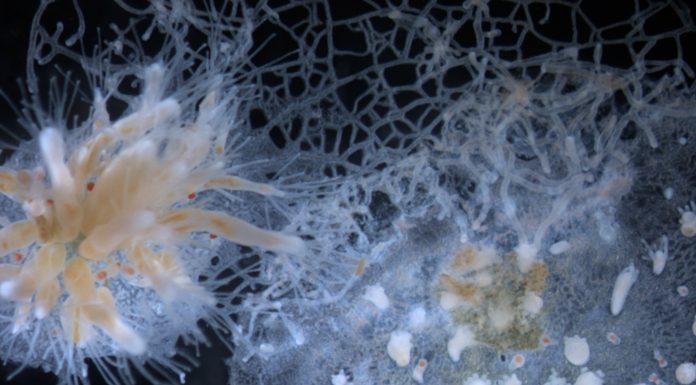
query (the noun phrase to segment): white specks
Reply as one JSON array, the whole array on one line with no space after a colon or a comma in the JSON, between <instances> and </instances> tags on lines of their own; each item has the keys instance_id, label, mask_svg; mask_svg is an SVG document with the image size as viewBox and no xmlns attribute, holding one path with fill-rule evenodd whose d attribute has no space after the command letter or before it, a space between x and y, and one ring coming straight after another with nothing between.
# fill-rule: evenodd
<instances>
[{"instance_id":1,"label":"white specks","mask_svg":"<svg viewBox=\"0 0 696 385\"><path fill-rule=\"evenodd\" d=\"M186 373L182 371L180 372L179 373L179 380L180 384L185 384L186 380Z\"/></svg>"},{"instance_id":2,"label":"white specks","mask_svg":"<svg viewBox=\"0 0 696 385\"><path fill-rule=\"evenodd\" d=\"M670 200L673 198L674 194L674 189L670 187L668 187L663 190L663 194L666 200Z\"/></svg>"},{"instance_id":3,"label":"white specks","mask_svg":"<svg viewBox=\"0 0 696 385\"><path fill-rule=\"evenodd\" d=\"M696 233L696 204L692 201L682 208L677 209L681 215L679 222L681 226L680 229L681 233L686 237L693 237Z\"/></svg>"},{"instance_id":4,"label":"white specks","mask_svg":"<svg viewBox=\"0 0 696 385\"><path fill-rule=\"evenodd\" d=\"M615 240L617 231L615 222L614 217L614 213L612 209L608 209L604 210L600 209L595 212L593 216L597 222L597 228L599 237L606 242L611 242Z\"/></svg>"},{"instance_id":5,"label":"white specks","mask_svg":"<svg viewBox=\"0 0 696 385\"><path fill-rule=\"evenodd\" d=\"M505 377L500 381L500 385L522 385L522 383L517 377L515 374Z\"/></svg>"},{"instance_id":6,"label":"white specks","mask_svg":"<svg viewBox=\"0 0 696 385\"><path fill-rule=\"evenodd\" d=\"M678 143L681 145L686 145L687 143L687 138L682 136L678 138Z\"/></svg>"},{"instance_id":7,"label":"white specks","mask_svg":"<svg viewBox=\"0 0 696 385\"><path fill-rule=\"evenodd\" d=\"M439 303L442 308L447 311L451 310L458 306L462 304L462 301L456 294L446 291L441 293Z\"/></svg>"},{"instance_id":8,"label":"white specks","mask_svg":"<svg viewBox=\"0 0 696 385\"><path fill-rule=\"evenodd\" d=\"M334 385L352 385L353 383L349 381L349 378L346 374L342 368L339 373L331 376L331 384Z\"/></svg>"},{"instance_id":9,"label":"white specks","mask_svg":"<svg viewBox=\"0 0 696 385\"><path fill-rule=\"evenodd\" d=\"M564 354L567 360L572 364L578 366L583 366L588 362L590 357L590 353L589 346L585 338L582 338L576 335L572 337L564 337Z\"/></svg>"},{"instance_id":10,"label":"white specks","mask_svg":"<svg viewBox=\"0 0 696 385\"><path fill-rule=\"evenodd\" d=\"M473 332L469 326L464 325L462 326L458 326L453 337L449 340L447 345L448 353L450 357L454 362L458 362L460 358L462 350L466 348L472 346L476 344L475 336Z\"/></svg>"},{"instance_id":11,"label":"white specks","mask_svg":"<svg viewBox=\"0 0 696 385\"><path fill-rule=\"evenodd\" d=\"M616 316L620 313L624 305L627 296L630 289L637 279L639 274L632 262L627 268L623 269L617 277L613 290L611 300L611 305L610 307L612 315Z\"/></svg>"},{"instance_id":12,"label":"white specks","mask_svg":"<svg viewBox=\"0 0 696 385\"><path fill-rule=\"evenodd\" d=\"M675 376L677 380L680 384L690 384L696 381L696 364L689 362L685 362L680 364L675 371Z\"/></svg>"},{"instance_id":13,"label":"white specks","mask_svg":"<svg viewBox=\"0 0 696 385\"><path fill-rule=\"evenodd\" d=\"M500 305L489 308L488 313L488 317L490 321L491 326L498 331L502 331L506 329L511 325L514 320L515 314L511 308L504 304L500 304Z\"/></svg>"},{"instance_id":14,"label":"white specks","mask_svg":"<svg viewBox=\"0 0 696 385\"><path fill-rule=\"evenodd\" d=\"M468 378L464 381L463 385L492 385L491 381L485 376L479 376L478 374L474 374Z\"/></svg>"},{"instance_id":15,"label":"white specks","mask_svg":"<svg viewBox=\"0 0 696 385\"><path fill-rule=\"evenodd\" d=\"M689 290L687 286L681 285L677 287L677 292L680 297L685 297L689 294Z\"/></svg>"},{"instance_id":16,"label":"white specks","mask_svg":"<svg viewBox=\"0 0 696 385\"><path fill-rule=\"evenodd\" d=\"M7 299L13 297L18 290L19 284L17 281L17 278L11 279L1 283L0 286L0 297ZM30 295L32 294L34 293L30 293Z\"/></svg>"},{"instance_id":17,"label":"white specks","mask_svg":"<svg viewBox=\"0 0 696 385\"><path fill-rule=\"evenodd\" d=\"M549 252L553 255L558 255L563 253L567 251L571 248L571 244L567 241L566 240L562 240L553 244L549 247Z\"/></svg>"},{"instance_id":18,"label":"white specks","mask_svg":"<svg viewBox=\"0 0 696 385\"><path fill-rule=\"evenodd\" d=\"M415 381L419 383L423 383L423 378L424 372L427 367L428 361L425 359L421 358L418 362L412 373L412 377Z\"/></svg>"},{"instance_id":19,"label":"white specks","mask_svg":"<svg viewBox=\"0 0 696 385\"><path fill-rule=\"evenodd\" d=\"M607 341L608 341L614 345L619 345L621 341L620 337L614 333L613 332L609 332L606 336Z\"/></svg>"},{"instance_id":20,"label":"white specks","mask_svg":"<svg viewBox=\"0 0 696 385\"><path fill-rule=\"evenodd\" d=\"M414 331L420 330L424 328L427 324L427 315L425 310L422 306L418 306L414 308L409 312L409 328Z\"/></svg>"},{"instance_id":21,"label":"white specks","mask_svg":"<svg viewBox=\"0 0 696 385\"><path fill-rule=\"evenodd\" d=\"M474 277L474 281L475 285L482 288L485 287L490 286L494 281L493 277L489 272L485 271L479 271Z\"/></svg>"},{"instance_id":22,"label":"white specks","mask_svg":"<svg viewBox=\"0 0 696 385\"><path fill-rule=\"evenodd\" d=\"M543 306L543 301L541 297L534 293L528 292L524 297L521 304L522 310L526 313L534 315L538 314L541 310Z\"/></svg>"},{"instance_id":23,"label":"white specks","mask_svg":"<svg viewBox=\"0 0 696 385\"><path fill-rule=\"evenodd\" d=\"M696 316L694 316L694 321L692 325L692 333L693 333L695 337L696 335Z\"/></svg>"},{"instance_id":24,"label":"white specks","mask_svg":"<svg viewBox=\"0 0 696 385\"><path fill-rule=\"evenodd\" d=\"M653 273L656 275L660 275L663 271L665 267L666 262L669 258L668 247L669 246L668 239L666 235L662 235L660 238L659 243L650 245L643 239L642 242L648 253L648 258L652 261L653 267Z\"/></svg>"},{"instance_id":25,"label":"white specks","mask_svg":"<svg viewBox=\"0 0 696 385\"><path fill-rule=\"evenodd\" d=\"M35 302L34 314L37 319L42 319L46 317L51 309L44 303L38 302L38 300L36 304Z\"/></svg>"},{"instance_id":26,"label":"white specks","mask_svg":"<svg viewBox=\"0 0 696 385\"><path fill-rule=\"evenodd\" d=\"M531 244L527 243L520 243L514 250L517 256L517 263L519 270L523 273L528 273L535 261L539 250L537 247Z\"/></svg>"},{"instance_id":27,"label":"white specks","mask_svg":"<svg viewBox=\"0 0 696 385\"><path fill-rule=\"evenodd\" d=\"M544 385L568 385L568 383L566 379L562 377L561 378L553 368L552 372L547 381Z\"/></svg>"},{"instance_id":28,"label":"white specks","mask_svg":"<svg viewBox=\"0 0 696 385\"><path fill-rule=\"evenodd\" d=\"M377 285L367 286L363 298L373 303L378 309L383 310L387 309L389 307L390 303L389 299L386 295L383 287L379 284Z\"/></svg>"},{"instance_id":29,"label":"white specks","mask_svg":"<svg viewBox=\"0 0 696 385\"><path fill-rule=\"evenodd\" d=\"M603 380L604 374L600 371L595 372L591 371L584 371L576 380L574 385L603 385L604 381Z\"/></svg>"},{"instance_id":30,"label":"white specks","mask_svg":"<svg viewBox=\"0 0 696 385\"><path fill-rule=\"evenodd\" d=\"M398 330L391 333L387 348L388 355L398 366L403 367L407 366L410 360L410 351L412 347L411 339L412 337L410 333L400 330Z\"/></svg>"}]
</instances>

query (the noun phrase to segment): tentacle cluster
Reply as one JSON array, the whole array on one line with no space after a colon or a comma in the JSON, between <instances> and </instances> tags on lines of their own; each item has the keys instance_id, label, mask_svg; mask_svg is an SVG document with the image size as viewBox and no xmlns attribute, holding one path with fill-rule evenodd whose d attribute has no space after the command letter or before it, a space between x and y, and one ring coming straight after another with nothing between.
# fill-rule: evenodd
<instances>
[{"instance_id":1,"label":"tentacle cluster","mask_svg":"<svg viewBox=\"0 0 696 385\"><path fill-rule=\"evenodd\" d=\"M0 191L22 205L28 218L9 224L0 231L0 251L4 255L16 253L15 261L0 265L0 296L17 303L13 332L21 331L30 317L43 318L59 306L63 334L67 340L80 347L94 338L94 326L100 329L124 350L133 354L143 354L147 344L120 316L107 280L109 275L120 274L134 277L139 284L153 288L164 301L180 298L194 299L199 303L214 305L215 299L188 276L178 261L177 248L192 232L208 232L242 245L298 254L303 252L304 242L296 237L265 230L224 213L200 208L193 202L197 193L210 189L244 190L266 195L283 195L270 185L245 180L225 173L223 158L227 132L214 126L213 117L221 112L216 92L210 92L200 104L195 122L179 124L180 105L174 98L160 98L157 92L164 77L164 67L156 64L146 68L140 109L114 122L110 122L101 97L97 97L94 110L99 112L86 138L66 157L66 134L55 128L44 128L37 139L45 166L30 170L0 169ZM112 256L125 256L125 265Z\"/></svg>"}]
</instances>

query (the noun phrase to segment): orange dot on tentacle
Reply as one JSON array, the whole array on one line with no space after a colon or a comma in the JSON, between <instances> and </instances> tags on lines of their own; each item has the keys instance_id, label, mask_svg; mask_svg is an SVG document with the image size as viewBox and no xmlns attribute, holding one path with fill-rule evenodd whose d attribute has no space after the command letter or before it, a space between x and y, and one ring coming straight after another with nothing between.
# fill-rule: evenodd
<instances>
[{"instance_id":1,"label":"orange dot on tentacle","mask_svg":"<svg viewBox=\"0 0 696 385\"><path fill-rule=\"evenodd\" d=\"M86 186L87 191L90 191L91 192L94 188L95 185L94 182L88 182Z\"/></svg>"},{"instance_id":2,"label":"orange dot on tentacle","mask_svg":"<svg viewBox=\"0 0 696 385\"><path fill-rule=\"evenodd\" d=\"M54 204L54 200L50 199L47 199L47 204L52 205Z\"/></svg>"},{"instance_id":3,"label":"orange dot on tentacle","mask_svg":"<svg viewBox=\"0 0 696 385\"><path fill-rule=\"evenodd\" d=\"M135 274L135 270L130 266L124 266L123 268L123 272L127 275L131 275Z\"/></svg>"},{"instance_id":4,"label":"orange dot on tentacle","mask_svg":"<svg viewBox=\"0 0 696 385\"><path fill-rule=\"evenodd\" d=\"M196 198L196 193L191 193L188 195L188 199L191 200L192 200Z\"/></svg>"},{"instance_id":5,"label":"orange dot on tentacle","mask_svg":"<svg viewBox=\"0 0 696 385\"><path fill-rule=\"evenodd\" d=\"M104 280L106 278L107 274L105 271L101 270L97 272L96 277L99 280Z\"/></svg>"},{"instance_id":6,"label":"orange dot on tentacle","mask_svg":"<svg viewBox=\"0 0 696 385\"><path fill-rule=\"evenodd\" d=\"M218 236L215 234L211 233L210 235L209 233L209 238L212 240L216 239Z\"/></svg>"},{"instance_id":7,"label":"orange dot on tentacle","mask_svg":"<svg viewBox=\"0 0 696 385\"><path fill-rule=\"evenodd\" d=\"M20 262L23 258L23 254L18 252L14 254L14 258L15 262Z\"/></svg>"}]
</instances>

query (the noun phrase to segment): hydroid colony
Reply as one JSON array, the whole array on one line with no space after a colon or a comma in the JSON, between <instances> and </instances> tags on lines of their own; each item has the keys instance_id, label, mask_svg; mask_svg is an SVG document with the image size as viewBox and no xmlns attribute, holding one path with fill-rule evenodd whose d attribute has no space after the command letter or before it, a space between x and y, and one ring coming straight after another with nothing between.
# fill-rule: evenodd
<instances>
[{"instance_id":1,"label":"hydroid colony","mask_svg":"<svg viewBox=\"0 0 696 385\"><path fill-rule=\"evenodd\" d=\"M227 362L230 384L369 384L373 383L504 384L574 384L688 382L693 359L694 296L688 292L694 277L694 74L687 47L695 32L693 14L678 2L624 2L619 14L593 13L586 3L560 1L356 2L348 7L329 1L275 3L155 1L145 5L116 0L109 8L116 17L100 29L92 25L90 4L42 2L32 27L25 99L15 111L32 138L7 147L13 152L0 173L4 213L0 294L2 358L56 373L61 383L89 382L87 359L107 382L182 382L197 359L175 345L208 343L200 324L232 352Z\"/></svg>"}]
</instances>

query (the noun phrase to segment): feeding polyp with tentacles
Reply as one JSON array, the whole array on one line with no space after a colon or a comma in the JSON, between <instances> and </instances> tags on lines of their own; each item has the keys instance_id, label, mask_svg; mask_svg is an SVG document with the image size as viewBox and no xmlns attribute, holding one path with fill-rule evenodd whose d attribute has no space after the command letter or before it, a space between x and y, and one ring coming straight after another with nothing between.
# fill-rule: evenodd
<instances>
[{"instance_id":1,"label":"feeding polyp with tentacles","mask_svg":"<svg viewBox=\"0 0 696 385\"><path fill-rule=\"evenodd\" d=\"M195 197L204 190L239 190L274 196L283 194L268 184L253 182L231 175L226 171L224 159L229 126L217 124L228 111L217 92L211 91L199 104L195 118L183 121L180 103L174 98L162 97L165 68L156 63L144 69L142 90L138 109L111 123L103 99L97 91L90 125L71 131L43 126L36 141L42 162L31 169L0 168L0 192L21 205L26 218L5 225L0 231L0 304L6 311L10 306L15 310L0 322L6 329L0 333L13 342L20 335L38 336L42 323L67 343L59 346L68 350L88 348L93 344L111 345L116 350L139 356L147 351L147 338L139 334L137 324L123 315L123 307L131 315L139 312L129 307L138 302L117 292L125 283L156 294L163 304L185 300L200 306L215 306L215 297L192 277L181 260L181 251L191 240L190 234L210 233L210 239L219 236L237 244L286 253L303 253L304 242L296 237L262 229L221 211L204 208Z\"/></svg>"}]
</instances>

